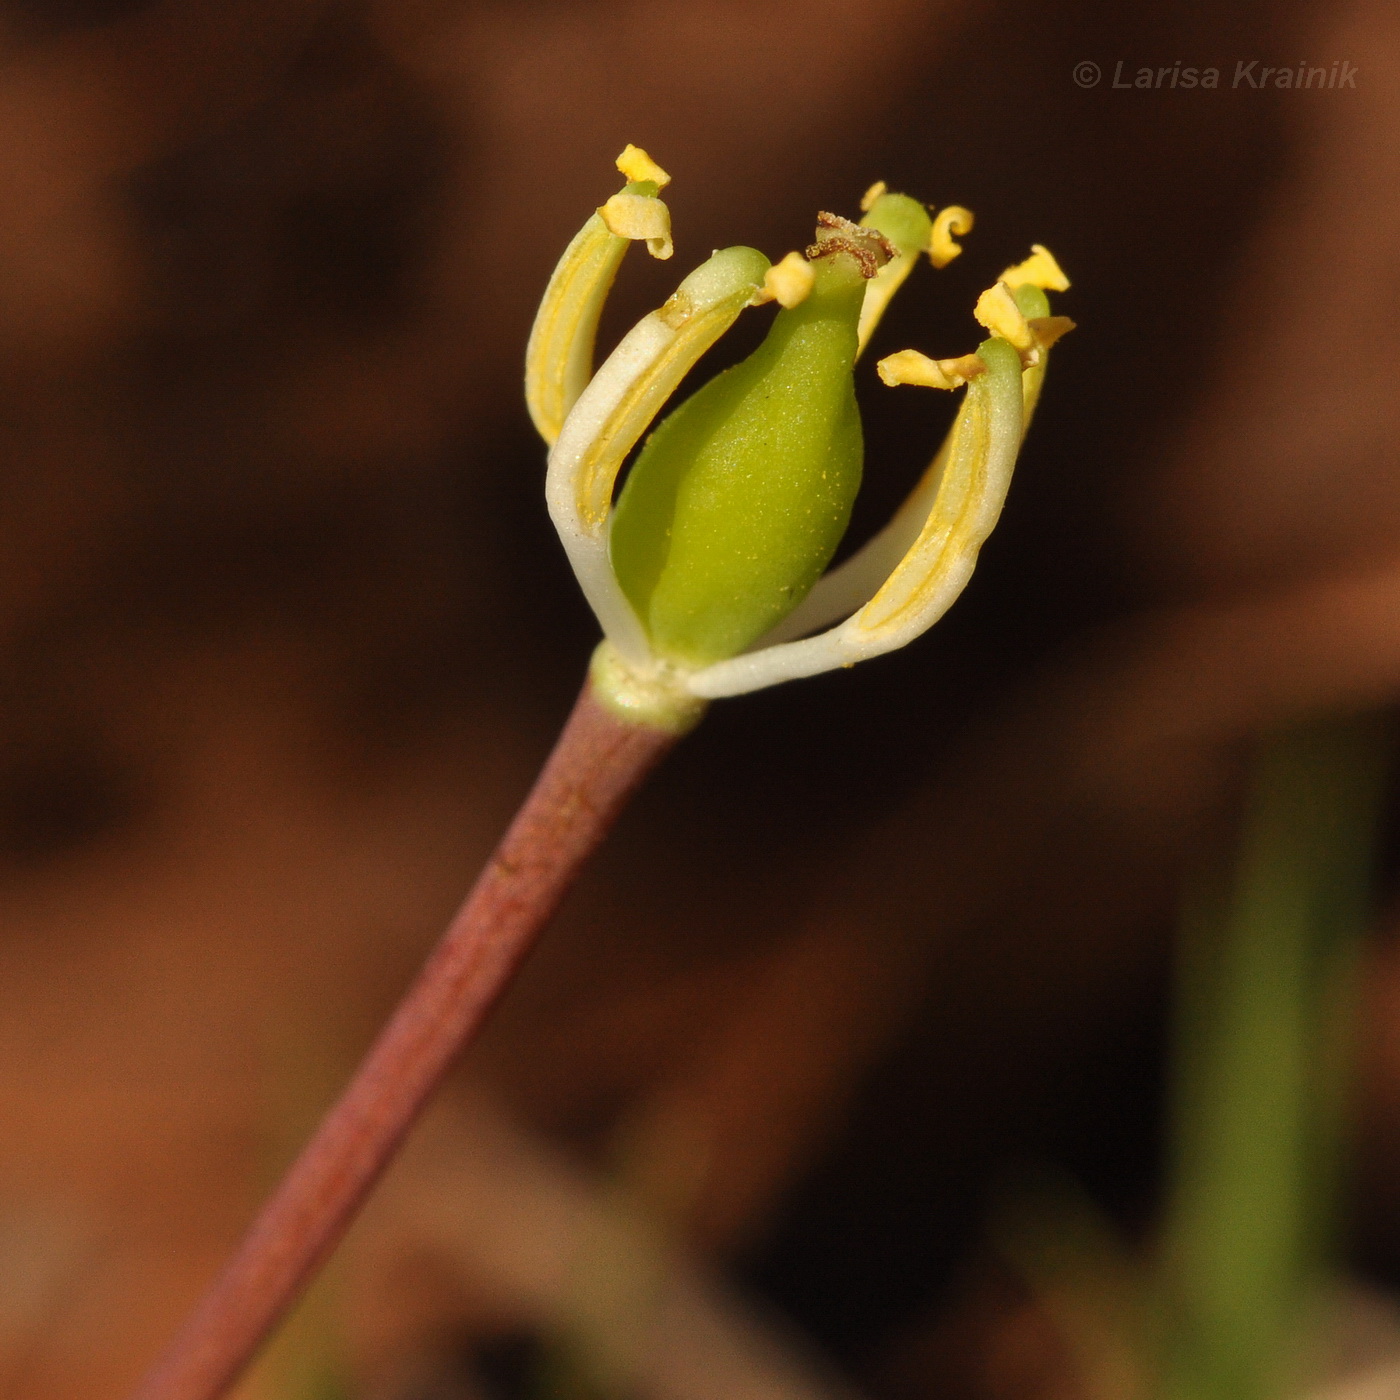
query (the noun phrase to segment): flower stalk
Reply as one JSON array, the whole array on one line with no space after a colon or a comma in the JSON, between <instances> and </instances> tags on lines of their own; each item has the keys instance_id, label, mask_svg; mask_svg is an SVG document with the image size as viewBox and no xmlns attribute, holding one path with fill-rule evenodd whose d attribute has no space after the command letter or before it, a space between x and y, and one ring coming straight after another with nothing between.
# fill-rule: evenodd
<instances>
[{"instance_id":1,"label":"flower stalk","mask_svg":"<svg viewBox=\"0 0 1400 1400\"><path fill-rule=\"evenodd\" d=\"M598 701L592 682L586 684L540 776L465 902L346 1089L253 1224L241 1245L137 1391L133 1400L214 1400L233 1383L340 1238L459 1051L470 1041L579 873L643 781L680 735L676 731L629 721Z\"/></svg>"}]
</instances>

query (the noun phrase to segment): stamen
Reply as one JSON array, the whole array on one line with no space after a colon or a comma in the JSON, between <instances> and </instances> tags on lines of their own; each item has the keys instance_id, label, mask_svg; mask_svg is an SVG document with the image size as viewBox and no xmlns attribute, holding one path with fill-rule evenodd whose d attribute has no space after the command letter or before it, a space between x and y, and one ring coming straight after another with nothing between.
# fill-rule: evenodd
<instances>
[{"instance_id":1,"label":"stamen","mask_svg":"<svg viewBox=\"0 0 1400 1400\"><path fill-rule=\"evenodd\" d=\"M1072 285L1052 254L1042 244L1032 244L1032 255L1020 263L1006 269L998 279L1012 289L1025 285L1035 286L1045 290L1063 292Z\"/></svg>"},{"instance_id":2,"label":"stamen","mask_svg":"<svg viewBox=\"0 0 1400 1400\"><path fill-rule=\"evenodd\" d=\"M961 238L971 232L975 221L974 213L964 207L953 205L940 210L934 218L929 248L929 257L934 267L942 269L961 254L962 246L954 240L953 234Z\"/></svg>"},{"instance_id":3,"label":"stamen","mask_svg":"<svg viewBox=\"0 0 1400 1400\"><path fill-rule=\"evenodd\" d=\"M991 332L1007 341L1019 351L1028 351L1034 348L1035 340L1029 325L1005 283L999 282L980 296L974 309L974 318Z\"/></svg>"},{"instance_id":4,"label":"stamen","mask_svg":"<svg viewBox=\"0 0 1400 1400\"><path fill-rule=\"evenodd\" d=\"M877 371L882 381L888 386L915 385L945 390L956 389L986 370L984 362L975 354L941 360L935 360L913 349L907 349L886 357L877 363Z\"/></svg>"},{"instance_id":5,"label":"stamen","mask_svg":"<svg viewBox=\"0 0 1400 1400\"><path fill-rule=\"evenodd\" d=\"M671 182L671 176L651 158L645 150L633 144L629 143L616 161L616 168L631 182L654 182L660 190Z\"/></svg>"},{"instance_id":6,"label":"stamen","mask_svg":"<svg viewBox=\"0 0 1400 1400\"><path fill-rule=\"evenodd\" d=\"M655 192L670 177L638 148L629 146L617 161L624 174L644 175L651 181L634 181L589 218L568 246L552 274L533 324L526 355L525 395L531 418L544 441L552 447L566 418L592 374L595 341L602 308L631 240L645 239L653 256L670 257L672 249L669 210Z\"/></svg>"},{"instance_id":7,"label":"stamen","mask_svg":"<svg viewBox=\"0 0 1400 1400\"><path fill-rule=\"evenodd\" d=\"M649 254L658 259L669 259L673 253L669 208L657 197L623 191L611 197L598 212L608 230L616 236L635 241L645 240Z\"/></svg>"},{"instance_id":8,"label":"stamen","mask_svg":"<svg viewBox=\"0 0 1400 1400\"><path fill-rule=\"evenodd\" d=\"M1076 328L1076 323L1070 318L1063 316L1052 316L1031 319L1028 323L1038 347L1043 351L1049 349L1063 336Z\"/></svg>"},{"instance_id":9,"label":"stamen","mask_svg":"<svg viewBox=\"0 0 1400 1400\"><path fill-rule=\"evenodd\" d=\"M763 300L775 300L784 308L794 307L806 299L811 291L815 281L815 273L810 262L800 253L793 251L771 267L765 275L763 293Z\"/></svg>"},{"instance_id":10,"label":"stamen","mask_svg":"<svg viewBox=\"0 0 1400 1400\"><path fill-rule=\"evenodd\" d=\"M1035 343L1031 350L1022 352L1023 367L1024 424L1028 426L1034 415L1039 398L1051 349L1074 324L1069 318L1051 316L1046 290L1029 283L1023 283L1011 291L1018 307L1026 318Z\"/></svg>"},{"instance_id":11,"label":"stamen","mask_svg":"<svg viewBox=\"0 0 1400 1400\"><path fill-rule=\"evenodd\" d=\"M861 198L859 206L863 213L869 213L875 202L887 193L887 185L885 181L879 180L870 185Z\"/></svg>"}]
</instances>

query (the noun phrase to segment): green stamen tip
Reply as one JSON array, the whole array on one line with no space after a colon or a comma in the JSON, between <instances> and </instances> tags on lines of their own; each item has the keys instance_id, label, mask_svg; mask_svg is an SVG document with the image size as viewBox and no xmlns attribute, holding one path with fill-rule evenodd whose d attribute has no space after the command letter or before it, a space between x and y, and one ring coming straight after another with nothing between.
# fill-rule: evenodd
<instances>
[{"instance_id":1,"label":"green stamen tip","mask_svg":"<svg viewBox=\"0 0 1400 1400\"><path fill-rule=\"evenodd\" d=\"M1044 290L1031 284L1023 284L1013 289L1013 297L1020 312L1028 321L1049 316L1051 312L1047 294Z\"/></svg>"},{"instance_id":2,"label":"green stamen tip","mask_svg":"<svg viewBox=\"0 0 1400 1400\"><path fill-rule=\"evenodd\" d=\"M910 196L894 193L885 193L876 198L861 221L862 226L878 231L895 247L901 257L913 257L928 248L932 227L932 219L925 206Z\"/></svg>"}]
</instances>

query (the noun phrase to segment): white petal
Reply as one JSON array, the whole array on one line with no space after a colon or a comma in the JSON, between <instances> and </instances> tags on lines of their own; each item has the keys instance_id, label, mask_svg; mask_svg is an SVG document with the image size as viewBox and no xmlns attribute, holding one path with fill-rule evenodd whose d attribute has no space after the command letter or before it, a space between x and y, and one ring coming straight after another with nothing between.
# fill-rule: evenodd
<instances>
[{"instance_id":1,"label":"white petal","mask_svg":"<svg viewBox=\"0 0 1400 1400\"><path fill-rule=\"evenodd\" d=\"M738 694L844 666L902 647L938 621L961 593L973 571L979 550L1000 516L1021 440L1023 392L1019 359L1006 354L990 365L987 373L972 380L945 449L932 501L925 504L929 478L915 494L926 511L915 538L869 600L842 624L814 637L774 645L703 668L687 677L689 691L706 699ZM908 532L910 513L902 512L901 530Z\"/></svg>"},{"instance_id":2,"label":"white petal","mask_svg":"<svg viewBox=\"0 0 1400 1400\"><path fill-rule=\"evenodd\" d=\"M574 404L550 453L546 492L550 513L584 592L609 640L632 662L641 663L650 655L642 629L614 576L607 551L614 485L624 460L692 366L708 350L759 292L769 261L751 248L723 249L683 281L665 305L639 322L607 359Z\"/></svg>"}]
</instances>

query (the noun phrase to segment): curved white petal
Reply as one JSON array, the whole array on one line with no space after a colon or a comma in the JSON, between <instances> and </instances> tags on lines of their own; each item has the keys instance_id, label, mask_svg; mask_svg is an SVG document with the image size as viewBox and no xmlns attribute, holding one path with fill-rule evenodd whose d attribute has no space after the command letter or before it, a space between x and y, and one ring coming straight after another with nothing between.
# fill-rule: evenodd
<instances>
[{"instance_id":1,"label":"curved white petal","mask_svg":"<svg viewBox=\"0 0 1400 1400\"><path fill-rule=\"evenodd\" d=\"M600 315L630 241L645 240L653 257L670 258L670 210L656 194L670 177L641 150L630 144L618 159L618 169L632 182L591 216L565 250L552 273L532 327L526 353L525 394L532 421L547 445L554 445L566 417L590 378Z\"/></svg>"},{"instance_id":2,"label":"curved white petal","mask_svg":"<svg viewBox=\"0 0 1400 1400\"><path fill-rule=\"evenodd\" d=\"M919 536L938 491L953 438L951 429L929 467L886 525L849 558L821 578L798 607L763 639L765 646L799 639L850 615L870 600ZM1022 374L1022 441L1030 425L1044 379L1050 352L1046 348Z\"/></svg>"},{"instance_id":3,"label":"curved white petal","mask_svg":"<svg viewBox=\"0 0 1400 1400\"><path fill-rule=\"evenodd\" d=\"M563 421L590 378L599 317L630 241L611 232L600 215L594 213L571 242L553 272L532 327L526 353L525 398L534 425L548 446L557 440Z\"/></svg>"},{"instance_id":4,"label":"curved white petal","mask_svg":"<svg viewBox=\"0 0 1400 1400\"><path fill-rule=\"evenodd\" d=\"M1011 346L1005 346L991 357L987 373L971 381L943 452L915 493L924 512L914 539L867 602L842 624L810 638L773 645L693 672L685 680L690 693L709 699L738 694L852 664L903 646L940 619L968 583L980 549L1000 516L1022 437L1023 387L1020 360ZM913 498L896 519L906 536L913 512ZM886 541L883 534L870 544L892 549L896 534Z\"/></svg>"},{"instance_id":5,"label":"curved white petal","mask_svg":"<svg viewBox=\"0 0 1400 1400\"><path fill-rule=\"evenodd\" d=\"M720 251L684 280L665 305L639 322L602 365L571 408L549 457L546 496L549 510L582 589L609 640L628 659L640 664L651 656L642 628L615 578L607 552L614 484L624 460L688 371L730 325L761 288L769 261L755 250L739 247Z\"/></svg>"}]
</instances>

